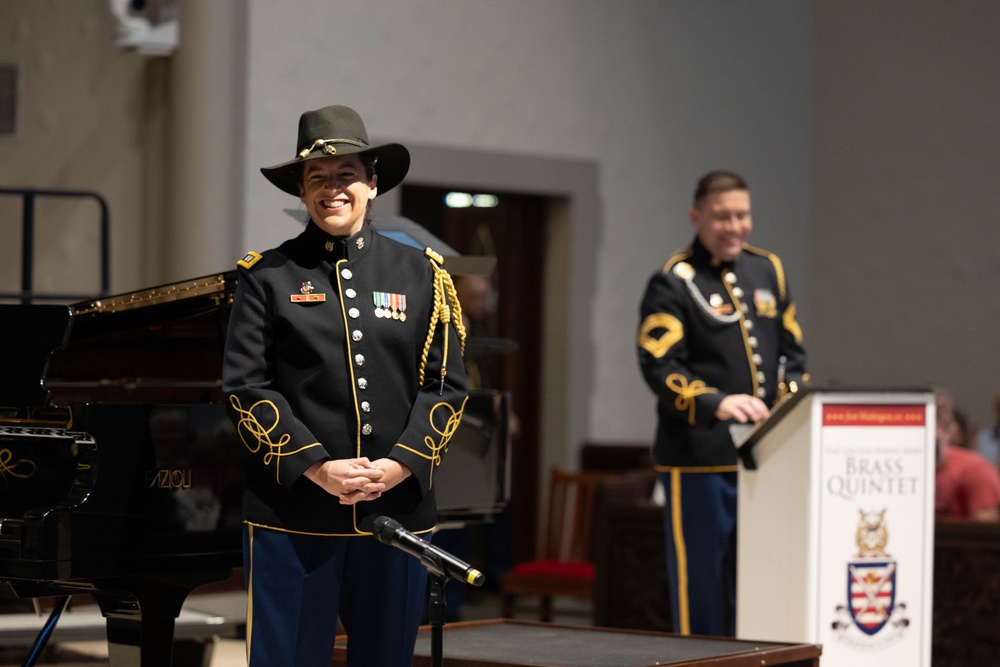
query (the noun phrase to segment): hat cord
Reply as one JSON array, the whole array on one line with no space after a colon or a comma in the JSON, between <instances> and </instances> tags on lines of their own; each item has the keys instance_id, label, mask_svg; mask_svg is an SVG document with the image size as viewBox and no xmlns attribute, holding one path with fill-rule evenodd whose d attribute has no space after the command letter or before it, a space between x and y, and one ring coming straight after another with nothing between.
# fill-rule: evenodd
<instances>
[{"instance_id":1,"label":"hat cord","mask_svg":"<svg viewBox=\"0 0 1000 667\"><path fill-rule=\"evenodd\" d=\"M332 155L336 155L336 148L329 144L342 143L352 145L362 148L369 148L368 144L362 141L342 138L336 138L334 139L317 139L308 147L300 151L298 154L299 159L304 159L314 150L321 147L325 153Z\"/></svg>"}]
</instances>

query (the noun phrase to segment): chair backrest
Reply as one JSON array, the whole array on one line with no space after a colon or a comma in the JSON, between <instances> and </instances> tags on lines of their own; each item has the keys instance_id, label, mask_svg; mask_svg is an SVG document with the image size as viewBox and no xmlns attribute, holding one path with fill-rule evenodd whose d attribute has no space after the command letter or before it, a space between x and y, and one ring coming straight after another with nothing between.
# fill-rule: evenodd
<instances>
[{"instance_id":1,"label":"chair backrest","mask_svg":"<svg viewBox=\"0 0 1000 667\"><path fill-rule=\"evenodd\" d=\"M591 540L595 511L595 502L598 487L608 474L592 472L569 472L554 467L551 471L545 531L540 545L539 559L567 562L586 562L592 560Z\"/></svg>"},{"instance_id":2,"label":"chair backrest","mask_svg":"<svg viewBox=\"0 0 1000 667\"><path fill-rule=\"evenodd\" d=\"M649 470L654 468L654 462L651 444L642 443L594 442L584 441L580 448L580 469L584 471L615 472L626 472L636 470Z\"/></svg>"}]
</instances>

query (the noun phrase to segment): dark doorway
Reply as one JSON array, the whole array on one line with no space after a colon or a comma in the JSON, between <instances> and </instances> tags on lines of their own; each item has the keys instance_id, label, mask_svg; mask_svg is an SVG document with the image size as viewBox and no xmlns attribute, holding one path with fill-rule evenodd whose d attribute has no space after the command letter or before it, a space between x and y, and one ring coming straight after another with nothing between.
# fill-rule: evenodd
<instances>
[{"instance_id":1,"label":"dark doorway","mask_svg":"<svg viewBox=\"0 0 1000 667\"><path fill-rule=\"evenodd\" d=\"M514 562L532 558L535 553L539 483L541 393L542 293L546 233L544 229L547 213L547 200L540 196L498 192L487 193L496 198L493 206L449 207L445 199L452 189L403 185L401 195L401 214L423 226L461 254L496 256L496 269L489 278L496 299L489 313L469 334L509 339L518 345L515 351L499 359L483 376L483 385L509 392L516 431L511 443L511 500L509 509L511 529L511 556Z\"/></svg>"}]
</instances>

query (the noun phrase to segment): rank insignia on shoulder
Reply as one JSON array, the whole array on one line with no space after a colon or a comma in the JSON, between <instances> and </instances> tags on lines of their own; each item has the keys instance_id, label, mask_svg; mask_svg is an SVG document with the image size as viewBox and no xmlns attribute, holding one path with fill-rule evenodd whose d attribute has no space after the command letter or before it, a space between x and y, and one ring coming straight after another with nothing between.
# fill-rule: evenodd
<instances>
[{"instance_id":1,"label":"rank insignia on shoulder","mask_svg":"<svg viewBox=\"0 0 1000 667\"><path fill-rule=\"evenodd\" d=\"M262 258L262 255L253 251L249 251L242 259L237 262L238 266L247 269L251 268L255 264Z\"/></svg>"},{"instance_id":2,"label":"rank insignia on shoulder","mask_svg":"<svg viewBox=\"0 0 1000 667\"><path fill-rule=\"evenodd\" d=\"M695 271L689 263L685 262L678 262L673 268L674 275L683 280L689 280L693 278L695 274Z\"/></svg>"},{"instance_id":3,"label":"rank insignia on shoulder","mask_svg":"<svg viewBox=\"0 0 1000 667\"><path fill-rule=\"evenodd\" d=\"M435 251L429 247L425 247L425 255L440 265L443 265L445 260L443 256Z\"/></svg>"}]
</instances>

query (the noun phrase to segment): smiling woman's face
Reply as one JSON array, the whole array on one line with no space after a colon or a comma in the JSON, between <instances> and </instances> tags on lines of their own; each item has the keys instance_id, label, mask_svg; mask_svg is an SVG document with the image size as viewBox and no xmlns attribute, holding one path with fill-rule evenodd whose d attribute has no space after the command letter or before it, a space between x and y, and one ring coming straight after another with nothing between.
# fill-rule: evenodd
<instances>
[{"instance_id":1,"label":"smiling woman's face","mask_svg":"<svg viewBox=\"0 0 1000 667\"><path fill-rule=\"evenodd\" d=\"M376 196L377 192L375 175L369 181L361 160L354 154L333 156L310 160L304 165L300 197L307 209L313 222L329 234L343 237L350 236L360 231L363 225L368 202Z\"/></svg>"}]
</instances>

